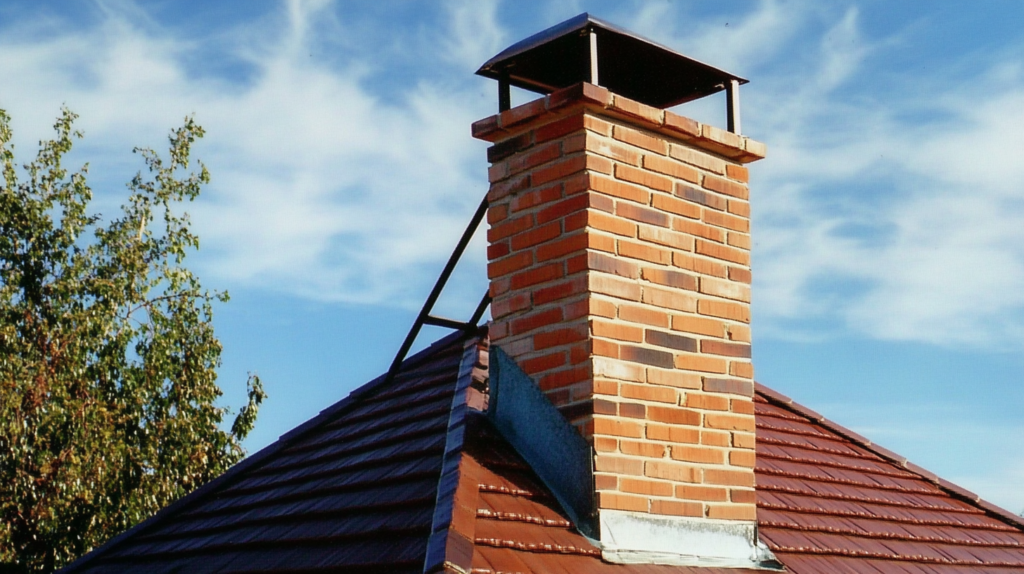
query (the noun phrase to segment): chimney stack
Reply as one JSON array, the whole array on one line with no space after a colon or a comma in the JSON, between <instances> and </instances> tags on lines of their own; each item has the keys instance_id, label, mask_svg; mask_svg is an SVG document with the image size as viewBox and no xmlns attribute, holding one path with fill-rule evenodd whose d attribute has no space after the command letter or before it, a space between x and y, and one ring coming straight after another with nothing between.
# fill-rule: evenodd
<instances>
[{"instance_id":1,"label":"chimney stack","mask_svg":"<svg viewBox=\"0 0 1024 574\"><path fill-rule=\"evenodd\" d=\"M662 109L726 89L729 128L739 130L738 86L746 81L584 14L512 46L484 65L478 73L499 80L499 114L474 123L473 136L495 144L489 148L488 274L493 301L490 340L532 377L548 398L593 446L595 503L603 555L609 561L752 567L758 564L754 478L755 435L750 334L750 210L746 164L765 157L763 144ZM509 109L509 85L547 94L540 99Z\"/></svg>"}]
</instances>

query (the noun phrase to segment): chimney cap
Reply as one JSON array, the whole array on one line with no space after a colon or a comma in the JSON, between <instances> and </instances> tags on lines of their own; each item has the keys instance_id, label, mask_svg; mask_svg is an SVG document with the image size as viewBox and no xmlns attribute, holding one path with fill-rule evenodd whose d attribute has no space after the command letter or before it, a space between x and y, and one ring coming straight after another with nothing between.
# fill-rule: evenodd
<instances>
[{"instance_id":1,"label":"chimney cap","mask_svg":"<svg viewBox=\"0 0 1024 574\"><path fill-rule=\"evenodd\" d=\"M707 96L729 88L731 82L746 84L747 80L684 55L629 31L583 13L514 44L486 62L476 73L524 89L544 94L582 82L598 84L617 94L657 108L666 108Z\"/></svg>"}]
</instances>

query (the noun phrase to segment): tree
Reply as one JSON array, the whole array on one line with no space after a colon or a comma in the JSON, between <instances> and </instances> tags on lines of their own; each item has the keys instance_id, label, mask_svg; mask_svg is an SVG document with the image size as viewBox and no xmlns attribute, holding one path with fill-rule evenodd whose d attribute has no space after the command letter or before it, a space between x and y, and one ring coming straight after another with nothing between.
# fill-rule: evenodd
<instances>
[{"instance_id":1,"label":"tree","mask_svg":"<svg viewBox=\"0 0 1024 574\"><path fill-rule=\"evenodd\" d=\"M87 210L92 194L86 182L87 165L70 175L61 162L81 133L73 130L75 115L65 108L55 124L56 139L42 142L36 159L23 167L23 182L15 168L8 114L0 109L0 165L4 174L0 190L0 571L48 572L67 563L226 470L245 455L239 443L251 429L264 394L258 378L249 376L247 405L240 409L229 432L220 427L228 410L215 405L221 393L215 381L222 348L211 326L213 301L228 301L227 292L204 292L197 277L182 265L187 252L199 247L187 214L175 214L179 203L196 199L210 175L200 161L197 172L188 172L191 144L205 132L190 118L171 134L168 161L148 149L137 149L149 172L137 174L128 185L130 194L118 217L107 223Z\"/></svg>"}]
</instances>

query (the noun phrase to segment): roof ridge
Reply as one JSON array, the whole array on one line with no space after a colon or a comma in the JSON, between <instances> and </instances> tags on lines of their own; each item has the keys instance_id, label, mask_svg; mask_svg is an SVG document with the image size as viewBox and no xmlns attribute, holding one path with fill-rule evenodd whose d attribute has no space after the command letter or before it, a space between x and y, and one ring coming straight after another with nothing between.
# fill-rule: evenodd
<instances>
[{"instance_id":1,"label":"roof ridge","mask_svg":"<svg viewBox=\"0 0 1024 574\"><path fill-rule=\"evenodd\" d=\"M827 418L813 410L798 403L789 397L755 381L755 392L770 402L805 417L824 428L845 438L888 461L936 485L951 496L975 505L993 517L1018 528L1024 530L1024 518L983 499L978 495L937 475L910 461L905 457L874 443L869 439Z\"/></svg>"}]
</instances>

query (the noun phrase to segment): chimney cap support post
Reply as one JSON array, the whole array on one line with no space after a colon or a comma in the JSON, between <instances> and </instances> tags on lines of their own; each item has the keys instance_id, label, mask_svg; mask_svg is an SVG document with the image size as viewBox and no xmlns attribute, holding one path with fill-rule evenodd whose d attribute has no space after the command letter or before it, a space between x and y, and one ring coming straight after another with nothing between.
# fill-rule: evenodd
<instances>
[{"instance_id":1,"label":"chimney cap support post","mask_svg":"<svg viewBox=\"0 0 1024 574\"><path fill-rule=\"evenodd\" d=\"M727 109L727 130L740 136L741 132L740 100L739 95L739 82L734 79L730 79L726 85Z\"/></svg>"}]
</instances>

